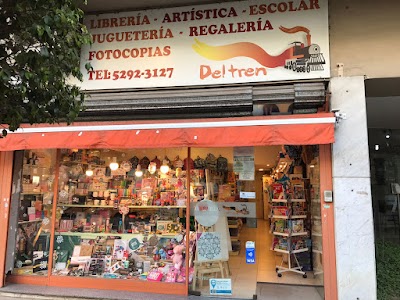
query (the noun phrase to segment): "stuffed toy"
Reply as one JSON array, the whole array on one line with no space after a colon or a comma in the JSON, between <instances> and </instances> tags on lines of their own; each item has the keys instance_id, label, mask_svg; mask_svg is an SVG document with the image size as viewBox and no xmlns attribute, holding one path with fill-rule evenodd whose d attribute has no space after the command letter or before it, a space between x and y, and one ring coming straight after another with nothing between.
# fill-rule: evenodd
<instances>
[{"instance_id":1,"label":"stuffed toy","mask_svg":"<svg viewBox=\"0 0 400 300\"><path fill-rule=\"evenodd\" d=\"M174 254L172 258L173 264L174 264L175 272L179 273L181 268L183 264L183 252L185 247L182 245L176 245L173 250Z\"/></svg>"}]
</instances>

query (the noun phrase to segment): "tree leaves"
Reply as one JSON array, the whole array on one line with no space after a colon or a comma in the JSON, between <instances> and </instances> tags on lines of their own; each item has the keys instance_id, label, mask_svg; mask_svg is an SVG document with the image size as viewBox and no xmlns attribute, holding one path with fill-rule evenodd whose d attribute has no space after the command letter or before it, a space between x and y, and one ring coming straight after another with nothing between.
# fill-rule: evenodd
<instances>
[{"instance_id":1,"label":"tree leaves","mask_svg":"<svg viewBox=\"0 0 400 300\"><path fill-rule=\"evenodd\" d=\"M12 131L16 130L22 122L37 123L52 123L64 121L70 123L74 120L82 109L84 95L80 88L69 83L69 78L75 77L81 80L82 76L80 69L80 50L82 46L91 42L90 36L86 28L82 23L83 13L76 5L76 1L70 0L57 0L53 1L43 0L3 0L0 9L0 39L2 43L0 53L0 123L6 125Z\"/></svg>"}]
</instances>

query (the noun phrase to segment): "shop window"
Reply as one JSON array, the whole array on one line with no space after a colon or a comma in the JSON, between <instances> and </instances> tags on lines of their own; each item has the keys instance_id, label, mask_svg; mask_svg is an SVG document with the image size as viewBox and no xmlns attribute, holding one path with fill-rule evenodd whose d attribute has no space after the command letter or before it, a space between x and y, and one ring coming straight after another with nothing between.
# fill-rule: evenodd
<instances>
[{"instance_id":1,"label":"shop window","mask_svg":"<svg viewBox=\"0 0 400 300\"><path fill-rule=\"evenodd\" d=\"M399 143L399 130L377 129L370 128L369 131L371 179L371 190L373 206L375 234L375 239L400 244L400 212L399 208L400 204L400 166Z\"/></svg>"},{"instance_id":2,"label":"shop window","mask_svg":"<svg viewBox=\"0 0 400 300\"><path fill-rule=\"evenodd\" d=\"M180 157L187 157L187 149L170 149L166 150L146 149L102 150L62 149L60 158L58 192L54 246L55 260L52 271L52 275L140 280L176 283L186 283L186 270L185 255L187 255L185 234L186 230L187 172ZM174 159L168 159L168 155Z\"/></svg>"},{"instance_id":3,"label":"shop window","mask_svg":"<svg viewBox=\"0 0 400 300\"><path fill-rule=\"evenodd\" d=\"M16 243L13 274L22 275L47 275L48 269L50 239L52 238L51 229L51 223L53 211L53 203L54 199L53 190L55 176L56 150L31 150L24 153L22 172L20 200L18 204L18 225L16 235Z\"/></svg>"}]
</instances>

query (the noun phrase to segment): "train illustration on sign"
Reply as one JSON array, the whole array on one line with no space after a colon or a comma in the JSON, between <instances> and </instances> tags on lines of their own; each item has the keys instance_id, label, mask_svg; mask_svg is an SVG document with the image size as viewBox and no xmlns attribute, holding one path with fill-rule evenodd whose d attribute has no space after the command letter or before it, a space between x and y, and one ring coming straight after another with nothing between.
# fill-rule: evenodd
<instances>
[{"instance_id":1,"label":"train illustration on sign","mask_svg":"<svg viewBox=\"0 0 400 300\"><path fill-rule=\"evenodd\" d=\"M286 69L296 72L310 73L312 71L324 71L325 59L318 44L312 44L310 30L302 26L297 26L290 28L280 26L279 29L283 32L290 34L301 32L306 33L306 43L296 41L292 43L281 53L275 56L268 53L259 45L251 42L240 42L217 46L212 46L200 41L196 38L192 47L195 52L209 60L220 61L231 59L237 57L247 57L253 59L263 66L269 68L283 67Z\"/></svg>"},{"instance_id":2,"label":"train illustration on sign","mask_svg":"<svg viewBox=\"0 0 400 300\"><path fill-rule=\"evenodd\" d=\"M309 73L311 71L323 71L323 64L325 64L325 60L320 48L319 44L311 44L311 35L309 29L301 26L297 26L293 28L286 28L280 25L280 30L287 33L305 32L307 35L307 44L305 47L304 43L298 42L298 41L291 43L293 52L291 58L286 59L284 67L295 72L305 72Z\"/></svg>"}]
</instances>

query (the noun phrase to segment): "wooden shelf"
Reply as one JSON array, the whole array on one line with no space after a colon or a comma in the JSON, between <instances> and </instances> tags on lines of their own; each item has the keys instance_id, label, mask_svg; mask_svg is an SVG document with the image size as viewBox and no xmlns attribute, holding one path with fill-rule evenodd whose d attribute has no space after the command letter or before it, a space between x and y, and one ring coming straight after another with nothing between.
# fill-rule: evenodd
<instances>
[{"instance_id":1,"label":"wooden shelf","mask_svg":"<svg viewBox=\"0 0 400 300\"><path fill-rule=\"evenodd\" d=\"M27 221L19 221L18 224L26 224L38 222L42 222L42 219L35 219L37 220Z\"/></svg>"},{"instance_id":2,"label":"wooden shelf","mask_svg":"<svg viewBox=\"0 0 400 300\"><path fill-rule=\"evenodd\" d=\"M315 253L322 254L324 253L320 250L314 250L313 248L312 252Z\"/></svg>"},{"instance_id":3,"label":"wooden shelf","mask_svg":"<svg viewBox=\"0 0 400 300\"><path fill-rule=\"evenodd\" d=\"M79 208L114 208L114 206L110 205L105 206L103 205L85 205L65 204L59 204L56 206L61 207L66 207L70 208L74 207ZM131 205L126 207L136 209L162 209L181 208L186 208L186 206L133 206Z\"/></svg>"},{"instance_id":4,"label":"wooden shelf","mask_svg":"<svg viewBox=\"0 0 400 300\"><path fill-rule=\"evenodd\" d=\"M113 206L107 205L108 206L102 205L82 205L76 204L78 205L72 204L59 204L56 206L60 207L64 207L73 208L73 207L80 208L113 208Z\"/></svg>"},{"instance_id":5,"label":"wooden shelf","mask_svg":"<svg viewBox=\"0 0 400 300\"><path fill-rule=\"evenodd\" d=\"M19 194L24 195L42 195L45 193L43 192L22 192Z\"/></svg>"},{"instance_id":6,"label":"wooden shelf","mask_svg":"<svg viewBox=\"0 0 400 300\"><path fill-rule=\"evenodd\" d=\"M56 230L55 235L70 236L78 236L82 238L83 239L95 239L99 236L118 236L122 238L123 239L130 239L136 237L140 237L144 235L142 234L132 234L126 233L122 234L118 233L95 233L75 232L61 232L57 231ZM158 237L173 238L178 234L168 234L163 235L157 234ZM150 233L149 236L153 235L154 234Z\"/></svg>"}]
</instances>

